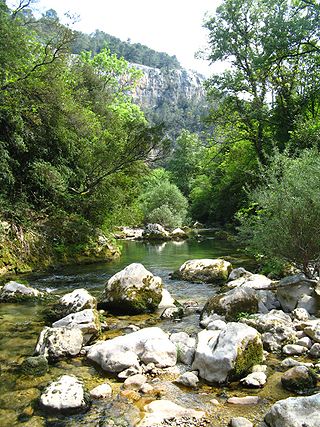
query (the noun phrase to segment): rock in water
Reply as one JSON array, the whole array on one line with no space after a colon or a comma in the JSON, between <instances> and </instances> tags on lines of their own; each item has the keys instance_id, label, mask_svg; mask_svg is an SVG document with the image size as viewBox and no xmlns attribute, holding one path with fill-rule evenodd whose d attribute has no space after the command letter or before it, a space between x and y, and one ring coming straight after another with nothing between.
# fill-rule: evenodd
<instances>
[{"instance_id":1,"label":"rock in water","mask_svg":"<svg viewBox=\"0 0 320 427\"><path fill-rule=\"evenodd\" d=\"M217 283L222 283L226 281L232 269L232 267L230 263L222 259L195 259L186 261L179 269L172 274L172 277L188 281L194 282Z\"/></svg>"},{"instance_id":2,"label":"rock in water","mask_svg":"<svg viewBox=\"0 0 320 427\"><path fill-rule=\"evenodd\" d=\"M140 362L145 364L154 363L156 367L164 367L175 366L177 359L177 352L176 347L169 339L166 333L159 328L155 327L141 329L138 331L111 339L104 342L100 342L90 347L87 355L88 359L97 363L105 370L109 372L121 372L130 367L139 367Z\"/></svg>"},{"instance_id":3,"label":"rock in water","mask_svg":"<svg viewBox=\"0 0 320 427\"><path fill-rule=\"evenodd\" d=\"M42 297L44 293L38 290L20 283L13 281L11 281L4 285L0 292L0 302L17 302L20 300L25 300Z\"/></svg>"},{"instance_id":4,"label":"rock in water","mask_svg":"<svg viewBox=\"0 0 320 427\"><path fill-rule=\"evenodd\" d=\"M168 232L164 229L164 227L159 224L154 223L156 224L148 224L144 230L142 234L142 238L146 240L170 240L170 236Z\"/></svg>"},{"instance_id":5,"label":"rock in water","mask_svg":"<svg viewBox=\"0 0 320 427\"><path fill-rule=\"evenodd\" d=\"M185 408L172 402L168 400L156 400L144 406L144 410L146 414L142 421L138 425L138 427L144 427L157 426L162 425L162 422L167 419L189 417L198 419L202 418L206 414L202 411L199 411L188 408Z\"/></svg>"},{"instance_id":6,"label":"rock in water","mask_svg":"<svg viewBox=\"0 0 320 427\"><path fill-rule=\"evenodd\" d=\"M119 314L135 314L155 311L162 299L162 281L160 277L155 276L150 272L141 264L137 263L132 263L123 270L111 277L107 283L102 297L101 306L106 309Z\"/></svg>"},{"instance_id":7,"label":"rock in water","mask_svg":"<svg viewBox=\"0 0 320 427\"><path fill-rule=\"evenodd\" d=\"M54 361L66 357L72 357L77 355L80 353L83 343L83 335L80 329L69 329L64 327L54 328L45 327L41 332L35 350L35 355L42 355L46 357L50 361Z\"/></svg>"},{"instance_id":8,"label":"rock in water","mask_svg":"<svg viewBox=\"0 0 320 427\"><path fill-rule=\"evenodd\" d=\"M276 402L266 414L264 419L268 427L320 427L320 393L306 397L292 397Z\"/></svg>"},{"instance_id":9,"label":"rock in water","mask_svg":"<svg viewBox=\"0 0 320 427\"><path fill-rule=\"evenodd\" d=\"M47 411L52 412L60 412L64 414L73 414L87 410L89 406L89 401L85 393L82 382L76 376L63 375L56 381L52 383L45 389L40 398L40 406Z\"/></svg>"},{"instance_id":10,"label":"rock in water","mask_svg":"<svg viewBox=\"0 0 320 427\"><path fill-rule=\"evenodd\" d=\"M199 375L206 380L210 382L224 383L229 380L236 379L248 373L252 366L261 362L263 358L263 349L260 334L253 328L243 324L237 323L228 323L224 330L206 331L208 330L201 331L198 335L198 343L192 368L199 371Z\"/></svg>"},{"instance_id":11,"label":"rock in water","mask_svg":"<svg viewBox=\"0 0 320 427\"><path fill-rule=\"evenodd\" d=\"M80 288L81 289L76 289L72 292L64 295L59 300L49 311L46 315L52 322L60 319L67 316L72 313L76 313L82 311L86 309L97 309L97 301L86 289Z\"/></svg>"},{"instance_id":12,"label":"rock in water","mask_svg":"<svg viewBox=\"0 0 320 427\"><path fill-rule=\"evenodd\" d=\"M81 330L83 334L85 344L90 340L92 336L96 336L100 332L101 328L99 317L97 310L87 309L76 313L73 313L53 323L51 327L59 327L76 328Z\"/></svg>"}]
</instances>

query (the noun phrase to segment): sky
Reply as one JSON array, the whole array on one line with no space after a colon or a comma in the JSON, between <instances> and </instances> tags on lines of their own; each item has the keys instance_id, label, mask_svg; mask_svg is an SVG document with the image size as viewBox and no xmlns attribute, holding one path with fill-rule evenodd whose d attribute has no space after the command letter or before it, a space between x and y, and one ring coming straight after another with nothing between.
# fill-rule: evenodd
<instances>
[{"instance_id":1,"label":"sky","mask_svg":"<svg viewBox=\"0 0 320 427\"><path fill-rule=\"evenodd\" d=\"M176 55L182 66L186 68L195 70L203 74L207 77L215 72L220 71L221 65L209 65L208 61L201 60L193 58L196 52L204 49L207 45L207 31L202 27L205 14L213 15L217 7L223 0L38 0L33 7L42 12L51 9L55 9L61 19L67 11L78 16L78 21L72 28L87 33L91 33L98 29L124 40L130 39L132 43L141 43L155 50L167 53L171 55ZM6 1L10 7L19 1Z\"/></svg>"}]
</instances>

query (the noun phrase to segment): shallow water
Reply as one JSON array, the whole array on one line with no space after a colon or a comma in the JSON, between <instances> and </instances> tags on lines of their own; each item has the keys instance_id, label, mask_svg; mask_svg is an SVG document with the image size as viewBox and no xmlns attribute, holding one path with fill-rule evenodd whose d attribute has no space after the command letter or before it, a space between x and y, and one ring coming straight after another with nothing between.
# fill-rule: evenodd
<instances>
[{"instance_id":1,"label":"shallow water","mask_svg":"<svg viewBox=\"0 0 320 427\"><path fill-rule=\"evenodd\" d=\"M41 391L48 383L64 373L74 374L81 378L89 389L105 381L107 375L97 370L80 357L51 365L49 373L43 376L34 378L20 375L18 369L25 357L32 355L39 333L45 324L41 314L42 306L34 304L0 304L0 367L0 426L73 426L82 425L99 426L98 420L106 404L101 402L95 403L89 414L57 420L49 417L39 411L37 404ZM224 257L235 266L253 267L253 263L238 250L235 244L208 239L200 241L170 242L155 245L141 242L127 241L122 242L123 249L121 258L112 262L85 266L68 267L52 273L24 276L34 288L50 290L61 295L83 286L92 294L98 296L109 277L132 262L141 262L149 270L163 279L164 285L178 301L195 300L201 305L218 290L210 284L194 284L176 280L170 280L169 275L187 259ZM288 395L278 386L279 380L276 376L276 384L271 380L263 391L262 403L253 407L242 407L226 404L226 396L253 394L258 392L228 388L224 390L205 385L194 391L179 388L166 382L164 396L186 406L205 409L210 415L213 426L223 426L228 424L231 416L246 416L253 421L260 419L265 408L272 402ZM159 316L153 315L111 317L106 321L112 326L105 336L111 337L121 333L120 329L129 324L148 326L159 323ZM195 314L185 318L180 322L164 321L160 323L163 329L173 331L185 331L192 334L198 331L199 316ZM216 397L222 405L215 407L209 401ZM121 386L115 379L110 378L116 391ZM140 407L143 402L137 402Z\"/></svg>"}]
</instances>

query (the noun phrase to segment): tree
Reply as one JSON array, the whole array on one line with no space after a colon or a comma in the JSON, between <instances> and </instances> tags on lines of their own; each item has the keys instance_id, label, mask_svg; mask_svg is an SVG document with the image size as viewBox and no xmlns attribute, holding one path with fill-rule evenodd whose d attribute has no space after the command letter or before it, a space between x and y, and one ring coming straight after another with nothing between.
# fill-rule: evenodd
<instances>
[{"instance_id":1,"label":"tree","mask_svg":"<svg viewBox=\"0 0 320 427\"><path fill-rule=\"evenodd\" d=\"M144 214L145 222L155 222L159 223L165 227L172 228L177 227L182 225L186 218L188 203L186 199L176 185L172 184L169 180L170 175L164 169L155 169L145 181L143 187L143 191L140 197L140 203L142 211Z\"/></svg>"},{"instance_id":2,"label":"tree","mask_svg":"<svg viewBox=\"0 0 320 427\"><path fill-rule=\"evenodd\" d=\"M319 274L320 246L319 234L320 230L320 173L319 150L304 150L297 158L290 157L286 154L276 154L270 166L263 170L264 178L263 183L250 191L250 198L254 215L246 213L240 217L242 224L240 228L242 237L246 239L250 247L255 253L289 262L302 269L307 276L311 277L315 274Z\"/></svg>"},{"instance_id":3,"label":"tree","mask_svg":"<svg viewBox=\"0 0 320 427\"><path fill-rule=\"evenodd\" d=\"M221 75L213 76L208 84L209 93L216 101L220 99L220 110L214 107L216 117L222 120L224 112L231 109L237 112L237 118L241 124L242 130L246 132L246 139L251 141L259 159L263 163L273 141L270 131L271 119L271 106L267 96L273 93L279 99L290 98L293 92L297 93L297 79L292 80L296 72L307 57L318 51L318 39L319 31L318 10L310 6L305 2L298 1L293 4L288 0L225 0L217 10L216 16L209 19L205 26L210 31L209 38L210 51L209 58L211 62L228 60L232 67ZM287 122L287 138L294 122L291 116L281 115ZM286 113L290 112L289 104ZM291 86L291 91L286 90Z\"/></svg>"},{"instance_id":4,"label":"tree","mask_svg":"<svg viewBox=\"0 0 320 427\"><path fill-rule=\"evenodd\" d=\"M185 130L183 130L176 140L174 148L167 165L167 170L171 171L173 182L175 183L185 196L188 196L191 186L191 181L200 173L202 157L204 152L203 143L197 135Z\"/></svg>"}]
</instances>

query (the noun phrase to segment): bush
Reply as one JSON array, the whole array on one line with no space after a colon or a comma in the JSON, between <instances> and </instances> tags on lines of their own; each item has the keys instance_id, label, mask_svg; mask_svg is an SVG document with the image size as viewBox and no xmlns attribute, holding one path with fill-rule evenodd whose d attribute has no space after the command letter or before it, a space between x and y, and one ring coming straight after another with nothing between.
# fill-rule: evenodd
<instances>
[{"instance_id":1,"label":"bush","mask_svg":"<svg viewBox=\"0 0 320 427\"><path fill-rule=\"evenodd\" d=\"M149 178L140 199L141 207L146 222L157 222L164 226L171 228L181 226L185 220L187 213L188 202L176 185L171 183L168 179L168 175L160 169L161 170L155 170Z\"/></svg>"},{"instance_id":2,"label":"bush","mask_svg":"<svg viewBox=\"0 0 320 427\"><path fill-rule=\"evenodd\" d=\"M241 236L246 238L252 250L259 254L289 262L304 271L307 276L311 277L317 272L320 253L320 164L319 151L315 150L305 150L298 158L292 158L285 154L277 154L270 165L264 171L264 182L257 188L251 191L250 197L255 207L255 215L245 214L240 218L241 224L240 230Z\"/></svg>"}]
</instances>

